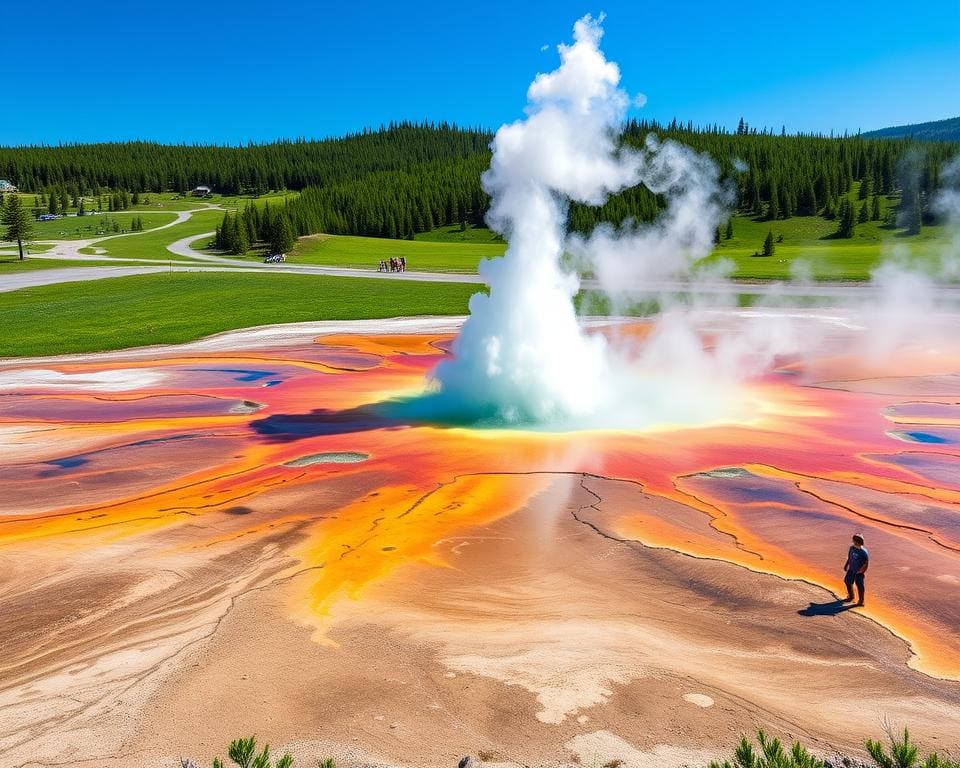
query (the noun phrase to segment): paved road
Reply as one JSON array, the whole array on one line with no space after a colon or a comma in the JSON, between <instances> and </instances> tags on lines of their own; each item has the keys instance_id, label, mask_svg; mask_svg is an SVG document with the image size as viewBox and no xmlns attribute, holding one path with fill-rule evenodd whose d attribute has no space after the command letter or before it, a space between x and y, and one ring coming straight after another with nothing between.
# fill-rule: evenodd
<instances>
[{"instance_id":1,"label":"paved road","mask_svg":"<svg viewBox=\"0 0 960 768\"><path fill-rule=\"evenodd\" d=\"M0 276L0 292L6 292L44 285L125 276L135 274L147 274L164 270L160 267L119 267L74 267L33 270Z\"/></svg>"},{"instance_id":2,"label":"paved road","mask_svg":"<svg viewBox=\"0 0 960 768\"><path fill-rule=\"evenodd\" d=\"M215 233L211 232L180 239L167 247L171 253L184 258L205 261L225 269L241 267L245 270L265 270L275 273L296 273L412 281L484 284L484 280L477 274L426 272L383 273L375 270L285 263L281 264L268 264L214 255L195 251L190 247L193 241L212 238ZM732 296L755 293L789 297L829 299L843 299L879 295L881 290L866 283L834 283L818 282L811 284L776 283L753 281L713 281L698 283L693 291L699 295ZM686 294L691 292L691 283L680 280L659 280L637 285L632 292L635 296L656 296L673 293ZM960 286L944 286L938 289L940 297L960 301ZM584 289L598 289L600 284L595 280L586 279L580 283Z\"/></svg>"},{"instance_id":3,"label":"paved road","mask_svg":"<svg viewBox=\"0 0 960 768\"><path fill-rule=\"evenodd\" d=\"M14 291L24 288L63 283L167 272L240 272L255 273L264 271L263 266L255 263L238 265L202 264L186 264L179 262L170 264L159 264L155 266L101 266L56 268L24 272L0 276L0 292ZM423 273L387 274L363 270L316 266L291 266L272 271L276 274L306 274L348 277L376 278L428 282L461 283L483 283L479 275L458 275L443 273Z\"/></svg>"},{"instance_id":4,"label":"paved road","mask_svg":"<svg viewBox=\"0 0 960 768\"><path fill-rule=\"evenodd\" d=\"M4 292L51 284L166 272L233 272L287 274L305 274L374 279L446 283L483 284L480 275L427 272L383 273L372 270L352 269L311 265L266 265L254 262L238 263L223 258L224 263L178 263L150 266L99 266L37 270L0 276L0 292ZM744 294L768 294L785 297L842 301L869 299L880 295L880 289L866 284L849 284L777 285L735 282L716 282L696 285L696 295L729 297ZM644 285L643 292L653 295L690 293L692 286L680 281L660 281ZM960 304L960 286L952 285L934 288L934 300ZM595 281L585 280L583 288L597 288Z\"/></svg>"},{"instance_id":5,"label":"paved road","mask_svg":"<svg viewBox=\"0 0 960 768\"><path fill-rule=\"evenodd\" d=\"M265 264L259 261L243 260L194 251L190 246L195 241L212 238L214 232L209 232L183 238L167 246L172 255L179 258L166 263L153 260L124 260L124 265L49 269L0 276L0 292L51 284L173 271L194 272L204 271L267 272L274 274L302 274L374 279L426 282L484 284L483 279L477 274L408 271L403 273L383 273L375 270L300 264ZM853 299L865 300L880 295L880 289L865 283L850 283L778 284L738 281L716 281L699 283L694 287L682 280L660 280L639 285L632 292L636 297L694 292L698 295L727 297L753 293L798 298L847 301ZM32 258L54 258L80 261L95 260L104 258L79 253L80 249L109 238L104 237L93 240L62 242L53 250ZM936 300L960 303L960 284L935 288ZM203 208L177 212L177 220L156 229L167 228L187 220L196 211L222 208L213 204ZM596 280L582 280L583 289L599 288ZM129 264L136 261L143 262L143 266ZM134 236L141 233L129 233L121 236Z\"/></svg>"}]
</instances>

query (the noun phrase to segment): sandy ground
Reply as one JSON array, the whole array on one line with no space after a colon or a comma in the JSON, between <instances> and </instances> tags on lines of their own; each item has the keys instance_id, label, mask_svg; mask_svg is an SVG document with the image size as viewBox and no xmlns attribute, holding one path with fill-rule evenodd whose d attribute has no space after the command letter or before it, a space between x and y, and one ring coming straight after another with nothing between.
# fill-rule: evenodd
<instances>
[{"instance_id":1,"label":"sandy ground","mask_svg":"<svg viewBox=\"0 0 960 768\"><path fill-rule=\"evenodd\" d=\"M285 413L308 403L350 413L351 398L396 385L402 366L425 366L433 335L451 332L458 321L422 319L390 324L313 324L239 332L175 348L3 365L0 375L0 494L0 766L154 767L191 755L207 765L233 738L254 733L309 765L330 754L343 766L380 765L452 766L466 753L496 764L604 766L618 759L631 768L703 765L758 727L822 751L858 750L866 737L882 735L885 722L908 726L926 748L959 751L960 684L919 670L932 651L892 632L894 613L926 637L942 637L947 667L959 626L958 484L951 473L952 447L929 452L883 436L889 413L952 425L954 396L920 407L893 409L860 378L853 393L826 386L813 392L824 404L864 414L857 459L836 459L837 474L799 475L822 452L819 433L771 433L683 433L631 442L624 436L560 441L465 435ZM817 574L835 558L810 532L812 520L831 541L863 509L873 518L859 518L885 567L870 577L881 595L874 612L809 610L833 603ZM724 457L739 467L752 439L770 461L793 470L723 468ZM660 472L674 479L671 494L622 477L627 473L653 482ZM426 333L362 338L351 351L336 333ZM911 587L930 583L942 591L907 606ZM281 385L271 388L242 376L261 369ZM355 451L356 463L323 464L338 451ZM302 345L317 336L336 340L329 351ZM907 464L929 483L903 486ZM891 397L923 387L898 381ZM379 350L390 350L389 363L373 368Z\"/></svg>"}]
</instances>

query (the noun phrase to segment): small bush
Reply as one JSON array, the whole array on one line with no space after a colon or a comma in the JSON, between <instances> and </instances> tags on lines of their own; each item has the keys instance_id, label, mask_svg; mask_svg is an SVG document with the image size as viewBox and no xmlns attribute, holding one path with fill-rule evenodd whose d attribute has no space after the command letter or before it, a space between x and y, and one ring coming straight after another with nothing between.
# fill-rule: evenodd
<instances>
[{"instance_id":1,"label":"small bush","mask_svg":"<svg viewBox=\"0 0 960 768\"><path fill-rule=\"evenodd\" d=\"M891 752L887 753L882 743L871 740L867 741L866 748L871 757L879 768L960 768L960 762L941 757L936 753L931 753L920 763L918 747L910 741L908 729L904 728L901 738L888 729L888 737Z\"/></svg>"},{"instance_id":2,"label":"small bush","mask_svg":"<svg viewBox=\"0 0 960 768\"><path fill-rule=\"evenodd\" d=\"M228 757L238 768L291 768L294 760L290 754L286 753L275 761L271 762L270 750L269 745L265 745L261 751L257 753L256 737L252 736L245 739L237 739L230 744L228 750ZM198 764L191 759L180 758L181 768L199 768ZM219 758L215 758L211 768L223 768L224 764ZM334 768L331 760L331 765L324 768Z\"/></svg>"},{"instance_id":3,"label":"small bush","mask_svg":"<svg viewBox=\"0 0 960 768\"><path fill-rule=\"evenodd\" d=\"M799 743L794 743L788 752L778 738L769 739L761 729L758 733L759 751L755 750L753 744L744 737L734 751L734 762L725 761L721 763L714 761L710 763L710 768L823 768L823 762L813 756Z\"/></svg>"},{"instance_id":4,"label":"small bush","mask_svg":"<svg viewBox=\"0 0 960 768\"><path fill-rule=\"evenodd\" d=\"M788 751L778 739L770 740L762 730L758 732L758 749L744 737L735 749L733 761L712 761L709 768L825 768L825 762L811 755L800 743L794 743ZM872 740L867 740L866 749L877 768L960 768L960 762L932 753L921 761L918 747L910 741L909 733L906 727L900 737L888 729L889 753L882 743Z\"/></svg>"}]
</instances>

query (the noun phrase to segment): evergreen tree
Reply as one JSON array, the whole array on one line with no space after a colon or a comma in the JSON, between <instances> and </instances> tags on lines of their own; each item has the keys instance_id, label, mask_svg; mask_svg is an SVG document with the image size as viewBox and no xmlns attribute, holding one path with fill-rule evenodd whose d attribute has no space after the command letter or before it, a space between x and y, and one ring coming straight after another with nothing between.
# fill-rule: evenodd
<instances>
[{"instance_id":1,"label":"evergreen tree","mask_svg":"<svg viewBox=\"0 0 960 768\"><path fill-rule=\"evenodd\" d=\"M259 218L258 232L256 240L264 242L269 242L271 236L271 232L273 217L269 201L264 206L262 213ZM325 231L322 227L319 231ZM332 230L326 230L334 233Z\"/></svg>"},{"instance_id":2,"label":"evergreen tree","mask_svg":"<svg viewBox=\"0 0 960 768\"><path fill-rule=\"evenodd\" d=\"M764 241L763 248L763 256L773 256L775 251L774 238L771 229L766 237Z\"/></svg>"},{"instance_id":3,"label":"evergreen tree","mask_svg":"<svg viewBox=\"0 0 960 768\"><path fill-rule=\"evenodd\" d=\"M79 201L79 204L77 212L77 217L81 217L86 215L85 204L84 200L82 197Z\"/></svg>"},{"instance_id":4,"label":"evergreen tree","mask_svg":"<svg viewBox=\"0 0 960 768\"><path fill-rule=\"evenodd\" d=\"M715 229L714 235L713 239L714 245L718 245L721 241L721 234L719 224Z\"/></svg>"},{"instance_id":5,"label":"evergreen tree","mask_svg":"<svg viewBox=\"0 0 960 768\"><path fill-rule=\"evenodd\" d=\"M48 195L48 213L53 215L57 215L59 211L59 201L57 195L52 189Z\"/></svg>"},{"instance_id":6,"label":"evergreen tree","mask_svg":"<svg viewBox=\"0 0 960 768\"><path fill-rule=\"evenodd\" d=\"M779 197L776 180L772 180L770 186L770 192L767 216L767 219L772 220L776 220L780 216Z\"/></svg>"},{"instance_id":7,"label":"evergreen tree","mask_svg":"<svg viewBox=\"0 0 960 768\"><path fill-rule=\"evenodd\" d=\"M869 215L868 204L865 200L861 205L859 211L857 219L858 223L865 223L869 221Z\"/></svg>"},{"instance_id":8,"label":"evergreen tree","mask_svg":"<svg viewBox=\"0 0 960 768\"><path fill-rule=\"evenodd\" d=\"M750 208L751 212L759 216L762 212L762 204L759 191L759 186L754 184L752 191Z\"/></svg>"},{"instance_id":9,"label":"evergreen tree","mask_svg":"<svg viewBox=\"0 0 960 768\"><path fill-rule=\"evenodd\" d=\"M245 255L251 246L247 236L247 230L241 223L235 222L233 227L234 237L229 252L233 255Z\"/></svg>"},{"instance_id":10,"label":"evergreen tree","mask_svg":"<svg viewBox=\"0 0 960 768\"><path fill-rule=\"evenodd\" d=\"M28 241L32 235L33 225L29 212L24 208L21 198L15 194L11 194L2 206L2 222L5 228L4 233L4 239L17 242L20 261L25 260L23 241Z\"/></svg>"},{"instance_id":11,"label":"evergreen tree","mask_svg":"<svg viewBox=\"0 0 960 768\"><path fill-rule=\"evenodd\" d=\"M727 240L733 239L734 232L732 218L729 218L726 227L726 231L725 235Z\"/></svg>"},{"instance_id":12,"label":"evergreen tree","mask_svg":"<svg viewBox=\"0 0 960 768\"><path fill-rule=\"evenodd\" d=\"M291 250L296 242L289 221L286 216L278 212L275 216L271 226L270 247L271 254L285 253Z\"/></svg>"},{"instance_id":13,"label":"evergreen tree","mask_svg":"<svg viewBox=\"0 0 960 768\"><path fill-rule=\"evenodd\" d=\"M784 192L781 207L781 214L784 219L788 219L792 217L795 209L794 200L788 187Z\"/></svg>"},{"instance_id":14,"label":"evergreen tree","mask_svg":"<svg viewBox=\"0 0 960 768\"><path fill-rule=\"evenodd\" d=\"M818 209L817 198L813 182L808 180L804 185L797 205L797 214L804 216L812 216L816 215Z\"/></svg>"},{"instance_id":15,"label":"evergreen tree","mask_svg":"<svg viewBox=\"0 0 960 768\"><path fill-rule=\"evenodd\" d=\"M875 194L872 199L872 207L871 220L876 221L881 221L881 211L879 199L879 195Z\"/></svg>"},{"instance_id":16,"label":"evergreen tree","mask_svg":"<svg viewBox=\"0 0 960 768\"><path fill-rule=\"evenodd\" d=\"M836 219L838 213L836 203L832 197L828 197L823 212L823 217L827 220L831 221Z\"/></svg>"},{"instance_id":17,"label":"evergreen tree","mask_svg":"<svg viewBox=\"0 0 960 768\"><path fill-rule=\"evenodd\" d=\"M837 236L841 238L852 238L854 232L855 220L855 215L853 210L853 206L849 199L845 197L841 202L838 215L839 221Z\"/></svg>"},{"instance_id":18,"label":"evergreen tree","mask_svg":"<svg viewBox=\"0 0 960 768\"><path fill-rule=\"evenodd\" d=\"M228 211L224 216L219 229L218 238L216 245L217 248L228 252L233 250L236 240L236 224L232 215Z\"/></svg>"}]
</instances>

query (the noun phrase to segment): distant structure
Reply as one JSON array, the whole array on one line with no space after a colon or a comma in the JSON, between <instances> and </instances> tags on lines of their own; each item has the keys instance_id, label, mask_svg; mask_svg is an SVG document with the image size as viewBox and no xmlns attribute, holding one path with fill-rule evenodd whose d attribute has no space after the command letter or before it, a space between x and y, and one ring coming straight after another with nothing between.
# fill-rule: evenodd
<instances>
[{"instance_id":1,"label":"distant structure","mask_svg":"<svg viewBox=\"0 0 960 768\"><path fill-rule=\"evenodd\" d=\"M5 179L0 179L0 194L18 192L18 188L9 181Z\"/></svg>"},{"instance_id":2,"label":"distant structure","mask_svg":"<svg viewBox=\"0 0 960 768\"><path fill-rule=\"evenodd\" d=\"M191 193L193 197L210 197L212 194L212 189L208 186L203 185L199 185L194 188Z\"/></svg>"}]
</instances>

